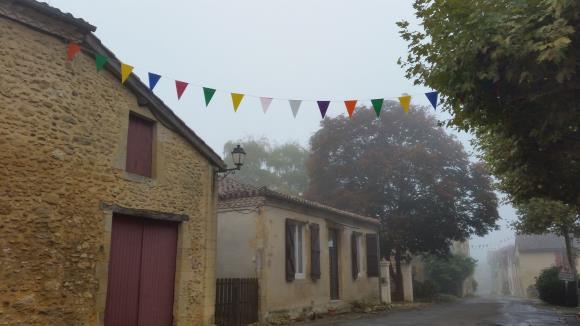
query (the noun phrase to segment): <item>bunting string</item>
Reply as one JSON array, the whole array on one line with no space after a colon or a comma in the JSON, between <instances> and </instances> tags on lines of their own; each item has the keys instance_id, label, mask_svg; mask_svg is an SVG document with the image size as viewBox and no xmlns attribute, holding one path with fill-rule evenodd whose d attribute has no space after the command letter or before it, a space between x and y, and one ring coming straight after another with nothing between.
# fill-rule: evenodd
<instances>
[{"instance_id":1,"label":"bunting string","mask_svg":"<svg viewBox=\"0 0 580 326\"><path fill-rule=\"evenodd\" d=\"M266 114L273 100L287 100L292 113L295 119L299 112L302 102L307 101L316 102L322 118L325 117L331 102L343 102L349 117L351 119L358 102L359 103L370 99L328 100L316 100L273 97L258 96L246 93L232 92L227 91L230 93L234 112L237 112L244 98L248 97L259 98L263 112ZM149 88L152 92L158 83L162 78L173 80L175 84L177 100L181 99L189 85L197 86L202 88L205 106L209 106L217 90L206 85L200 85L180 80L178 80L152 72L148 72L148 78ZM378 119L385 99L398 99L400 106L405 113L409 113L412 97L413 96L407 94L397 97L373 98L370 101ZM83 50L79 44L70 42L66 50L66 57L67 61L71 61ZM95 65L97 72L102 70L110 59L104 55L90 51L85 49L86 52L94 54ZM124 84L133 72L134 66L121 62L121 84ZM431 105L436 109L438 105L438 97L439 93L435 90L424 94Z\"/></svg>"}]
</instances>

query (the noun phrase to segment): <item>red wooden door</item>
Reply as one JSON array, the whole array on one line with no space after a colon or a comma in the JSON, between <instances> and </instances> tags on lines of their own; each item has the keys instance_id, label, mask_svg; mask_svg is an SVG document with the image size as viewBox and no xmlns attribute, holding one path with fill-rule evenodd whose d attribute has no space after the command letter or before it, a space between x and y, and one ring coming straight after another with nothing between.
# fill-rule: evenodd
<instances>
[{"instance_id":1,"label":"red wooden door","mask_svg":"<svg viewBox=\"0 0 580 326\"><path fill-rule=\"evenodd\" d=\"M113 220L109 268L109 274L105 320L105 326L168 326L172 324L174 282L177 238L177 223L150 220L118 215L114 215Z\"/></svg>"},{"instance_id":2,"label":"red wooden door","mask_svg":"<svg viewBox=\"0 0 580 326\"><path fill-rule=\"evenodd\" d=\"M176 259L177 223L166 222L151 220L146 220L143 236L143 253L141 264L141 285L139 326L150 326L171 325L172 321L174 294L174 282Z\"/></svg>"}]
</instances>

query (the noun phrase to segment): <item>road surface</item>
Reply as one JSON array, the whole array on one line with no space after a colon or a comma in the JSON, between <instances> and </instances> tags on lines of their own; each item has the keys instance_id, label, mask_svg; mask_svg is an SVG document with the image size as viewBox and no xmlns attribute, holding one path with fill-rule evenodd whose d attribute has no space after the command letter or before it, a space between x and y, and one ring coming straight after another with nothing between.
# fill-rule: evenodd
<instances>
[{"instance_id":1,"label":"road surface","mask_svg":"<svg viewBox=\"0 0 580 326\"><path fill-rule=\"evenodd\" d=\"M365 316L354 320L328 321L319 321L315 326L367 326L386 325L417 326L421 325L438 326L450 326L491 325L495 326L502 325L528 326L533 325L580 325L580 321L575 318L574 312L570 309L565 313L560 310L545 306L538 305L531 301L504 297L487 297L485 298L473 298L445 304L437 304L427 308L419 309L388 312L368 317Z\"/></svg>"}]
</instances>

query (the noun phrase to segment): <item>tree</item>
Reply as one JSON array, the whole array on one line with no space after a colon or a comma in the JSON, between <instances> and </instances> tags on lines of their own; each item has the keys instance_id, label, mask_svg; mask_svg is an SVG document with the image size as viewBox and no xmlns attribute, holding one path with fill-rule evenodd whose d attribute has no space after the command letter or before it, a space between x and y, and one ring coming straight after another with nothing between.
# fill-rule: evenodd
<instances>
[{"instance_id":1,"label":"tree","mask_svg":"<svg viewBox=\"0 0 580 326\"><path fill-rule=\"evenodd\" d=\"M495 228L499 217L497 211L497 199L491 188L491 179L483 164L477 163L471 164L461 144L438 127L435 118L422 108L415 107L406 115L396 102L386 101L380 119L375 118L375 112L365 108L358 108L351 120L342 116L324 119L321 123L321 129L310 139L311 151L307 166L310 183L306 196L311 199L330 204L338 208L377 218L381 221L381 255L386 258L393 256L396 262L396 278L401 286L400 262L410 254L428 253L446 255L452 240L461 241L474 234L480 236Z\"/></svg>"},{"instance_id":2,"label":"tree","mask_svg":"<svg viewBox=\"0 0 580 326\"><path fill-rule=\"evenodd\" d=\"M295 142L290 142L279 145L273 145L265 138L255 139L250 137L243 140L233 141L227 142L224 146L224 156L226 162L231 161L231 151L237 144L241 144L247 153L243 167L240 171L236 171L234 177L244 182L258 186L267 186L274 190L298 195L303 193L307 187L308 179L304 165L308 155L308 151Z\"/></svg>"},{"instance_id":3,"label":"tree","mask_svg":"<svg viewBox=\"0 0 580 326\"><path fill-rule=\"evenodd\" d=\"M580 79L577 71L580 39L580 3L576 0L476 0L469 1L415 0L414 7L422 27L420 31L411 30L409 22L398 22L402 37L409 42L409 55L399 62L415 82L438 90L442 96L442 108L453 114L448 124L463 130L474 132L477 137L476 143L483 152L485 160L493 173L498 178L501 190L505 191L512 202L524 202L535 197L550 199L572 205L580 204L580 100Z\"/></svg>"},{"instance_id":4,"label":"tree","mask_svg":"<svg viewBox=\"0 0 580 326\"><path fill-rule=\"evenodd\" d=\"M425 262L425 268L429 279L434 284L436 292L456 295L462 295L463 284L466 279L474 273L476 262L476 260L470 257L462 255L457 255L453 254L445 257L433 256L426 257Z\"/></svg>"}]
</instances>

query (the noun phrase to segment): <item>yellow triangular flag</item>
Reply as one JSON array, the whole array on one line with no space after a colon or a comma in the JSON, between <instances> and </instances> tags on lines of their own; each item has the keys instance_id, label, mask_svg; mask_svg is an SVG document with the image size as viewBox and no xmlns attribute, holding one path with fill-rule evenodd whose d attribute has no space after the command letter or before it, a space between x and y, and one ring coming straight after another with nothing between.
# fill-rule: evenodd
<instances>
[{"instance_id":1,"label":"yellow triangular flag","mask_svg":"<svg viewBox=\"0 0 580 326\"><path fill-rule=\"evenodd\" d=\"M409 111L410 104L411 98L411 96L407 95L406 96L402 96L398 98L401 106L403 107L404 112L408 113Z\"/></svg>"},{"instance_id":2,"label":"yellow triangular flag","mask_svg":"<svg viewBox=\"0 0 580 326\"><path fill-rule=\"evenodd\" d=\"M237 112L237 110L241 102L244 97L244 94L236 93L231 93L232 100L234 108L234 111Z\"/></svg>"},{"instance_id":3,"label":"yellow triangular flag","mask_svg":"<svg viewBox=\"0 0 580 326\"><path fill-rule=\"evenodd\" d=\"M131 74L134 67L126 64L121 63L121 81L123 85L124 83L130 75Z\"/></svg>"}]
</instances>

